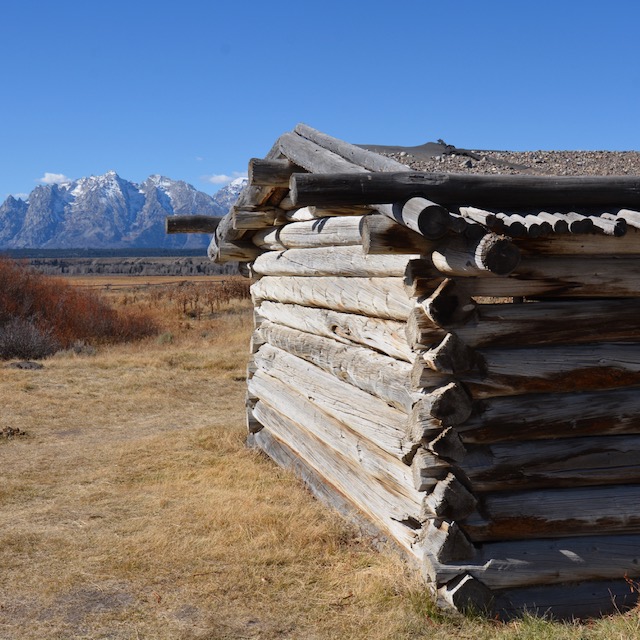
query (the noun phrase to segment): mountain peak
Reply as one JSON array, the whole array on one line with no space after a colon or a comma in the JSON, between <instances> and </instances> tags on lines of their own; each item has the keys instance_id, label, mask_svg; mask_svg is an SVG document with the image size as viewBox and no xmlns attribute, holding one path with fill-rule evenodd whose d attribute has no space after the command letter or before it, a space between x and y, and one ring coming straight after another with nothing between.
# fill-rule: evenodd
<instances>
[{"instance_id":1,"label":"mountain peak","mask_svg":"<svg viewBox=\"0 0 640 640\"><path fill-rule=\"evenodd\" d=\"M30 195L28 202L9 196L3 205L0 217L0 248L201 248L205 251L209 241L208 236L197 234L166 236L164 229L165 216L197 214L213 216L224 216L234 202L240 189L236 187L213 197L186 183L155 174L139 185L121 178L113 169L100 176L84 177L64 185L38 185Z\"/></svg>"}]
</instances>

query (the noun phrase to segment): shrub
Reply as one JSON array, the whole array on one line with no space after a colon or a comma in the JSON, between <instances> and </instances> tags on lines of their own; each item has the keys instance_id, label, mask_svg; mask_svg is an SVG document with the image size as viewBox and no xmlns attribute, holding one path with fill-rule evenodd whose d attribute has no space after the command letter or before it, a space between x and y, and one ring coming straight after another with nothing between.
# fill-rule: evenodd
<instances>
[{"instance_id":1,"label":"shrub","mask_svg":"<svg viewBox=\"0 0 640 640\"><path fill-rule=\"evenodd\" d=\"M33 353L42 353L46 351L69 348L79 341L89 344L129 341L157 333L157 328L151 318L139 312L129 312L117 311L95 293L75 288L61 280L33 272L27 267L5 258L0 258L0 325L7 353L15 351L18 345L33 344ZM0 352L0 357L18 357L5 355ZM35 355L19 357L45 357Z\"/></svg>"},{"instance_id":2,"label":"shrub","mask_svg":"<svg viewBox=\"0 0 640 640\"><path fill-rule=\"evenodd\" d=\"M61 345L51 336L51 331L39 329L32 321L19 318L13 318L0 326L0 358L5 359L17 358L22 359L38 359L48 357L60 349Z\"/></svg>"}]
</instances>

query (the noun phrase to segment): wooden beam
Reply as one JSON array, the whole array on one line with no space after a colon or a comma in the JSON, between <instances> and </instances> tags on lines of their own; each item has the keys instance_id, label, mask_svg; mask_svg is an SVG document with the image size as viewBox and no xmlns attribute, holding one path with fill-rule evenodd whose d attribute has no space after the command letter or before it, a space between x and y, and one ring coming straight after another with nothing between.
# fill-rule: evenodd
<instances>
[{"instance_id":1,"label":"wooden beam","mask_svg":"<svg viewBox=\"0 0 640 640\"><path fill-rule=\"evenodd\" d=\"M320 277L325 276L371 278L376 277L402 277L405 272L408 262L417 256L387 255L365 255L360 246L327 246L302 249L290 249L278 252L274 251L261 253L254 262L253 267L254 272L261 275L276 276L293 276Z\"/></svg>"},{"instance_id":2,"label":"wooden beam","mask_svg":"<svg viewBox=\"0 0 640 640\"><path fill-rule=\"evenodd\" d=\"M436 248L437 243L410 229L392 219L379 213L371 213L362 218L362 241L364 253L369 255L390 254L417 254L422 255L429 254Z\"/></svg>"},{"instance_id":3,"label":"wooden beam","mask_svg":"<svg viewBox=\"0 0 640 640\"><path fill-rule=\"evenodd\" d=\"M370 171L410 171L410 168L394 160L330 136L314 129L300 122L294 129L295 133L340 156L352 163L360 166Z\"/></svg>"},{"instance_id":4,"label":"wooden beam","mask_svg":"<svg viewBox=\"0 0 640 640\"><path fill-rule=\"evenodd\" d=\"M298 222L293 222L277 227L272 227L256 232L252 237L252 242L264 250L275 250L312 248L325 247L362 245L362 216L350 216L348 217L328 217Z\"/></svg>"},{"instance_id":5,"label":"wooden beam","mask_svg":"<svg viewBox=\"0 0 640 640\"><path fill-rule=\"evenodd\" d=\"M481 276L488 272L501 276L505 276L513 272L518 266L520 262L520 250L510 239L493 233L489 233L476 240L469 241L464 238L456 238L444 243L433 251L431 259L437 270L448 276L455 276L464 277Z\"/></svg>"},{"instance_id":6,"label":"wooden beam","mask_svg":"<svg viewBox=\"0 0 640 640\"><path fill-rule=\"evenodd\" d=\"M439 584L445 583L463 573L472 575L493 590L510 589L529 586L574 583L591 580L604 580L621 579L628 576L631 580L640 576L640 535L606 536L597 536L557 538L511 542L492 542L479 545L471 562L449 562L433 559L432 579ZM572 589L566 584L565 589Z\"/></svg>"},{"instance_id":7,"label":"wooden beam","mask_svg":"<svg viewBox=\"0 0 640 640\"><path fill-rule=\"evenodd\" d=\"M305 172L302 168L286 159L263 159L253 158L249 160L248 171L248 181L251 186L263 186L284 188L288 189L289 181L292 174L298 172Z\"/></svg>"},{"instance_id":8,"label":"wooden beam","mask_svg":"<svg viewBox=\"0 0 640 640\"><path fill-rule=\"evenodd\" d=\"M560 176L451 174L412 172L357 174L359 173L341 173L318 175L293 174L290 184L292 201L299 206L313 205L341 205L401 202L418 195L445 206L456 205L472 205L478 207L530 208L535 207L582 207L612 206L636 208L640 205L640 176Z\"/></svg>"},{"instance_id":9,"label":"wooden beam","mask_svg":"<svg viewBox=\"0 0 640 640\"><path fill-rule=\"evenodd\" d=\"M182 216L174 215L165 217L165 231L167 234L190 233L195 233L214 234L222 218L217 217L202 215L184 215Z\"/></svg>"},{"instance_id":10,"label":"wooden beam","mask_svg":"<svg viewBox=\"0 0 640 640\"><path fill-rule=\"evenodd\" d=\"M390 501L387 508L388 514L394 514L398 520L411 513L417 520L425 495L413 488L411 469L399 460L381 450L350 430L347 426L316 406L312 402L280 380L260 371L252 381L252 389L258 399L283 416L282 422L289 420L294 423L297 430L309 433L339 455L358 465L368 477L371 484L378 482L384 487L397 494L397 500ZM288 442L288 438L283 437L284 442Z\"/></svg>"},{"instance_id":11,"label":"wooden beam","mask_svg":"<svg viewBox=\"0 0 640 640\"><path fill-rule=\"evenodd\" d=\"M578 437L490 444L486 445L467 445L465 457L459 462L459 468L469 480L474 492L478 492L620 484L640 484L640 435L608 435L593 437Z\"/></svg>"},{"instance_id":12,"label":"wooden beam","mask_svg":"<svg viewBox=\"0 0 640 640\"><path fill-rule=\"evenodd\" d=\"M615 258L599 257L588 260L566 257L548 257L532 258L523 258L514 272L507 277L501 277L487 272L485 277L469 279L469 295L484 297L551 297L555 296L568 297L601 297L608 298L637 297L640 291L640 259L636 257ZM416 260L408 264L405 280L408 296L430 296L442 282L443 275L428 262Z\"/></svg>"},{"instance_id":13,"label":"wooden beam","mask_svg":"<svg viewBox=\"0 0 640 640\"><path fill-rule=\"evenodd\" d=\"M304 432L292 421L271 409L267 404L260 402L256 407L257 416L265 424L265 428L253 437L259 442L263 442L265 431L287 447L315 472L317 480L334 488L363 513L416 560L419 556L413 548L413 544L417 536L415 530L394 518L394 512L388 508L393 502L388 492L376 491L378 486L363 476L357 465L331 451L318 440L309 434Z\"/></svg>"},{"instance_id":14,"label":"wooden beam","mask_svg":"<svg viewBox=\"0 0 640 640\"><path fill-rule=\"evenodd\" d=\"M376 318L405 321L413 307L412 300L406 295L401 278L308 277L287 277L265 276L251 286L254 304L259 305L261 301L268 300L277 302L329 309L336 311L358 314Z\"/></svg>"},{"instance_id":15,"label":"wooden beam","mask_svg":"<svg viewBox=\"0 0 640 640\"><path fill-rule=\"evenodd\" d=\"M591 300L565 300L538 302L491 304L471 304L464 294L454 298L453 293L446 301L442 292L438 297L426 299L418 303L408 320L406 332L408 341L415 349L428 348L443 339L448 328L470 347L514 347L522 345L522 336L526 336L527 345L592 343L596 337L599 342L616 341L640 341L640 298ZM464 313L456 315L457 311L466 309L470 310L465 323ZM455 280L455 287L460 286L460 280Z\"/></svg>"},{"instance_id":16,"label":"wooden beam","mask_svg":"<svg viewBox=\"0 0 640 640\"><path fill-rule=\"evenodd\" d=\"M411 364L375 352L365 347L348 345L326 337L322 337L287 327L281 326L267 321L262 324L258 332L264 341L287 352L314 364L342 381L378 397L397 409L409 413L413 404L418 396L410 391Z\"/></svg>"},{"instance_id":17,"label":"wooden beam","mask_svg":"<svg viewBox=\"0 0 640 640\"><path fill-rule=\"evenodd\" d=\"M491 493L482 495L478 513L474 513L459 523L472 542L534 539L549 537L567 537L584 535L640 534L640 514L637 508L640 497L640 485L612 485L608 486L550 489Z\"/></svg>"},{"instance_id":18,"label":"wooden beam","mask_svg":"<svg viewBox=\"0 0 640 640\"><path fill-rule=\"evenodd\" d=\"M476 403L474 415L457 429L464 443L485 443L520 440L534 440L582 436L640 434L640 393L638 388L630 387L616 390L564 393L533 394L499 398L492 398Z\"/></svg>"},{"instance_id":19,"label":"wooden beam","mask_svg":"<svg viewBox=\"0 0 640 640\"><path fill-rule=\"evenodd\" d=\"M302 167L309 172L329 174L336 172L369 174L367 170L346 160L341 156L326 149L295 133L285 133L280 138L278 143L280 152L292 162ZM301 176L306 174L292 174L291 181L296 176ZM305 206L323 203L309 202ZM293 201L293 205L297 206L297 202Z\"/></svg>"},{"instance_id":20,"label":"wooden beam","mask_svg":"<svg viewBox=\"0 0 640 640\"><path fill-rule=\"evenodd\" d=\"M279 379L314 403L318 407L374 444L399 459L403 459L405 452L403 442L406 414L391 407L385 402L366 392L342 382L318 367L271 345L266 344L253 356L259 368L268 374Z\"/></svg>"},{"instance_id":21,"label":"wooden beam","mask_svg":"<svg viewBox=\"0 0 640 640\"><path fill-rule=\"evenodd\" d=\"M364 346L402 361L413 362L414 356L406 341L404 334L404 326L402 322L369 317L353 313L345 313L326 309L265 301L258 307L259 313L272 322L309 333L335 340L344 344Z\"/></svg>"}]
</instances>

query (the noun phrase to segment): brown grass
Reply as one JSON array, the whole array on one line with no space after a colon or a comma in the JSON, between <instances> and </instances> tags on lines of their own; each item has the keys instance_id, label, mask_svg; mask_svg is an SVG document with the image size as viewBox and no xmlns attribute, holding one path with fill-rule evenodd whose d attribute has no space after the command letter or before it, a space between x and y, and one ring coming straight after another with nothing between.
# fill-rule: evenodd
<instances>
[{"instance_id":1,"label":"brown grass","mask_svg":"<svg viewBox=\"0 0 640 640\"><path fill-rule=\"evenodd\" d=\"M42 371L0 369L0 390L4 404L0 426L24 429L29 435L0 442L0 639L126 639L347 638L429 638L592 639L640 637L640 619L636 612L587 625L562 625L530 619L508 625L443 615L435 610L421 582L391 553L378 553L343 520L312 499L296 479L244 445L244 370L252 317L248 301L234 301L196 317L185 317L173 297L154 298L150 289L109 293L113 300L153 311L164 321L163 334L136 344L101 347L94 356L65 352L46 361Z\"/></svg>"}]
</instances>

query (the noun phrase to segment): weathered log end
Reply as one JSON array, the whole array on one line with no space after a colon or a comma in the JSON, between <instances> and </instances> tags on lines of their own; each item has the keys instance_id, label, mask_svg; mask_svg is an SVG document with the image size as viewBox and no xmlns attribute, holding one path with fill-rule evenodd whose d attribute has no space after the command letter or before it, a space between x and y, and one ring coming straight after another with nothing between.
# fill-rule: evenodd
<instances>
[{"instance_id":1,"label":"weathered log end","mask_svg":"<svg viewBox=\"0 0 640 640\"><path fill-rule=\"evenodd\" d=\"M444 608L452 608L457 611L464 613L488 614L493 608L494 598L490 589L480 581L469 574L465 574L453 580L438 590L437 600L439 605Z\"/></svg>"},{"instance_id":2,"label":"weathered log end","mask_svg":"<svg viewBox=\"0 0 640 640\"><path fill-rule=\"evenodd\" d=\"M442 327L453 327L469 321L475 312L477 305L470 295L470 287L463 282L452 279L445 279L431 296L418 304L435 325Z\"/></svg>"}]
</instances>

